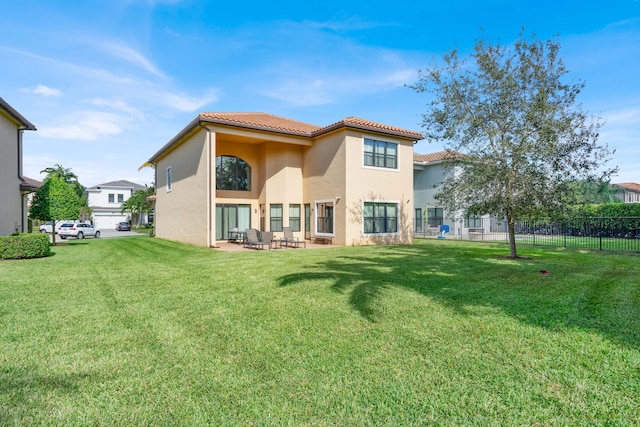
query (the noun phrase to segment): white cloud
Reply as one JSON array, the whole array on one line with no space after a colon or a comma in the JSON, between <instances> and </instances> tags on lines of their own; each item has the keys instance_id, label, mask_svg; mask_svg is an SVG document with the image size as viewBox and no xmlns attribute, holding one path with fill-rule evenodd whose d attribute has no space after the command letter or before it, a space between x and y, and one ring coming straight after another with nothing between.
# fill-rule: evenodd
<instances>
[{"instance_id":1,"label":"white cloud","mask_svg":"<svg viewBox=\"0 0 640 427\"><path fill-rule=\"evenodd\" d=\"M353 75L335 75L311 76L295 80L291 79L276 85L273 89L263 90L262 93L266 96L298 106L312 106L329 104L345 98L357 95L385 92L395 89L415 80L415 69L399 69L387 72Z\"/></svg>"},{"instance_id":2,"label":"white cloud","mask_svg":"<svg viewBox=\"0 0 640 427\"><path fill-rule=\"evenodd\" d=\"M116 135L122 133L124 128L131 120L130 118L120 115L95 111L86 111L77 113L71 118L66 119L66 124L65 122L55 125L43 124L39 130L39 136L46 138L69 140L96 141L108 136Z\"/></svg>"},{"instance_id":3,"label":"white cloud","mask_svg":"<svg viewBox=\"0 0 640 427\"><path fill-rule=\"evenodd\" d=\"M48 87L39 83L35 88L28 88L22 89L23 92L30 93L47 97L54 96L62 96L62 91L58 89Z\"/></svg>"},{"instance_id":4,"label":"white cloud","mask_svg":"<svg viewBox=\"0 0 640 427\"><path fill-rule=\"evenodd\" d=\"M101 107L105 107L110 108L114 110L123 112L127 114L140 120L144 120L144 115L141 110L132 106L128 103L120 99L112 99L96 98L93 98L86 101L95 106Z\"/></svg>"},{"instance_id":5,"label":"white cloud","mask_svg":"<svg viewBox=\"0 0 640 427\"><path fill-rule=\"evenodd\" d=\"M216 102L218 99L217 90L208 88L202 96L196 97L191 96L181 93L165 92L161 91L148 94L153 97L154 101L163 106L168 107L175 111L184 112L192 112L200 110L203 107L208 104Z\"/></svg>"},{"instance_id":6,"label":"white cloud","mask_svg":"<svg viewBox=\"0 0 640 427\"><path fill-rule=\"evenodd\" d=\"M122 59L158 77L166 78L166 75L154 64L143 55L141 53L130 47L116 42L99 42L98 45L104 51L115 57Z\"/></svg>"}]
</instances>

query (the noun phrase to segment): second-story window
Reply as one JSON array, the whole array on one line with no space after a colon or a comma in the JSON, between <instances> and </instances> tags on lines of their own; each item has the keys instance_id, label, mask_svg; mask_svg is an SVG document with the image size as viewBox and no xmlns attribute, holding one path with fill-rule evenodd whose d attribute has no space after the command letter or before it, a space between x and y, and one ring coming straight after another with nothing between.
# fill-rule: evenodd
<instances>
[{"instance_id":1,"label":"second-story window","mask_svg":"<svg viewBox=\"0 0 640 427\"><path fill-rule=\"evenodd\" d=\"M251 167L243 160L234 156L226 156L224 155L216 157L216 189L222 190L251 191Z\"/></svg>"},{"instance_id":2,"label":"second-story window","mask_svg":"<svg viewBox=\"0 0 640 427\"><path fill-rule=\"evenodd\" d=\"M396 143L393 143L364 138L364 165L368 166L395 169L398 169L397 154L398 147Z\"/></svg>"}]
</instances>

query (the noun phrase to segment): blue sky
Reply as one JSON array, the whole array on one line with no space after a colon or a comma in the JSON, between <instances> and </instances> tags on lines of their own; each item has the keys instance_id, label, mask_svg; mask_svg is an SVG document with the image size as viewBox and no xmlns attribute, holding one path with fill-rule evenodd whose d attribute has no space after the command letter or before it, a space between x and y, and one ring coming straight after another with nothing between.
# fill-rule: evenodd
<instances>
[{"instance_id":1,"label":"blue sky","mask_svg":"<svg viewBox=\"0 0 640 427\"><path fill-rule=\"evenodd\" d=\"M640 182L640 1L468 1L446 2L414 1L232 2L193 0L22 0L5 4L0 19L0 95L38 128L37 132L26 132L24 143L24 175L41 180L40 170L59 163L75 172L85 187L123 178L146 185L154 181L151 169L137 169L201 111L256 111L265 112L324 126L351 115L420 132L420 114L426 111L427 95L416 93L404 86L416 82L418 69L429 66L446 51L455 48L464 55L470 52L477 37L509 45L524 27L542 40L558 35L570 78L587 82L579 100L585 110L606 120L599 139L617 150L612 163L621 169L614 182ZM422 154L442 150L442 144L421 142L414 149Z\"/></svg>"}]
</instances>

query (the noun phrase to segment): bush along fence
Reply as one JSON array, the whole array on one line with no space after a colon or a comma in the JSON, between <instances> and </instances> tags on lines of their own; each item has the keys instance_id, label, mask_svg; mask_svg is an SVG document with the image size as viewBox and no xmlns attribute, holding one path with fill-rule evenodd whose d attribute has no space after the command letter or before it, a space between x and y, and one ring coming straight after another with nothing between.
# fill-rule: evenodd
<instances>
[{"instance_id":1,"label":"bush along fence","mask_svg":"<svg viewBox=\"0 0 640 427\"><path fill-rule=\"evenodd\" d=\"M640 216L630 216L626 217L578 217L559 219L546 219L524 220L518 221L515 226L515 232L517 241L525 244L605 250L628 251L640 251ZM498 242L508 242L507 223L502 219L484 217L472 219L448 218L440 218L439 223L432 221L415 226L414 235L418 237L442 237L439 225L447 225L450 231L445 234L445 238Z\"/></svg>"}]
</instances>

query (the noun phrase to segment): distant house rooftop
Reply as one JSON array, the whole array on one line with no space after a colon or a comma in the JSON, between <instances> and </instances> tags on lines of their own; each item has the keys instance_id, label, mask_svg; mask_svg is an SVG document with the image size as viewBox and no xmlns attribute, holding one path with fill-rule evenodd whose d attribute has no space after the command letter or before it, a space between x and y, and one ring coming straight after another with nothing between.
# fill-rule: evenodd
<instances>
[{"instance_id":1,"label":"distant house rooftop","mask_svg":"<svg viewBox=\"0 0 640 427\"><path fill-rule=\"evenodd\" d=\"M142 185L125 180L120 180L116 181L113 181L101 184L88 188L88 190L99 190L103 188L113 188L115 187L120 188L124 188L136 190L145 189L146 187Z\"/></svg>"}]
</instances>

